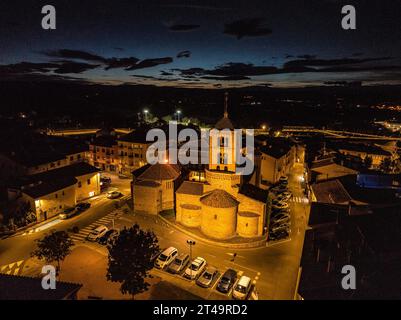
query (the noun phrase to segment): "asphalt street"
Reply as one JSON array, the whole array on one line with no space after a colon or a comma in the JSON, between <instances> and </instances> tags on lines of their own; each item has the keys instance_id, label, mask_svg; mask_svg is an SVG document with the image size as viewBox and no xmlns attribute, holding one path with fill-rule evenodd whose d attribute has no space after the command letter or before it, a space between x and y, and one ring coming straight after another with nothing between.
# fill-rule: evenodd
<instances>
[{"instance_id":1,"label":"asphalt street","mask_svg":"<svg viewBox=\"0 0 401 320\"><path fill-rule=\"evenodd\" d=\"M293 170L293 174L289 176L289 186L294 196L291 201L292 223L290 238L276 243L272 243L265 247L252 249L230 249L214 246L198 241L193 248L193 257L200 256L206 259L208 264L218 267L220 277L229 268L236 270L239 276L244 275L248 276L253 280L260 299L276 300L294 298L298 270L303 244L306 218L309 211L309 204L305 201L300 184L300 177L302 173L302 165L297 165ZM0 241L0 267L29 259L30 254L35 247L35 240L40 238L50 230L67 230L74 226L78 226L81 230L78 235L72 235L76 245L85 245L103 254L106 260L108 250L96 243L90 243L85 240L85 234L97 225L104 224L109 227L114 225L117 229L137 223L143 228L153 230L158 237L161 249L171 246L175 247L181 252L189 252L187 241L190 237L186 234L168 225L162 220L156 216L143 215L132 213L114 215L115 209L115 200L108 199L103 194L95 198L91 199L92 205L90 209L78 216L68 220L58 222L36 232L29 234L15 236ZM223 295L215 289L217 278L212 288L206 289L198 287L194 281L189 281L178 275L172 275L162 270L152 270L156 275L205 299L230 299L230 294ZM129 193L129 179L118 179L113 175L111 189L117 189L125 194ZM18 271L23 275L23 270Z\"/></svg>"}]
</instances>

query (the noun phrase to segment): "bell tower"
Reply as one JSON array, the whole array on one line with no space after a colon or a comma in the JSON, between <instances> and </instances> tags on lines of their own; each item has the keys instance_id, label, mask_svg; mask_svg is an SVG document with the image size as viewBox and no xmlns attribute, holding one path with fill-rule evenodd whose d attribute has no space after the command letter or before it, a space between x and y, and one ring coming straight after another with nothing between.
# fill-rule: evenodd
<instances>
[{"instance_id":1,"label":"bell tower","mask_svg":"<svg viewBox=\"0 0 401 320\"><path fill-rule=\"evenodd\" d=\"M236 172L235 145L235 138L234 127L231 121L228 116L228 94L226 91L224 98L224 110L223 117L216 124L214 128L217 130L212 130L209 140L209 170L213 170L225 172Z\"/></svg>"}]
</instances>

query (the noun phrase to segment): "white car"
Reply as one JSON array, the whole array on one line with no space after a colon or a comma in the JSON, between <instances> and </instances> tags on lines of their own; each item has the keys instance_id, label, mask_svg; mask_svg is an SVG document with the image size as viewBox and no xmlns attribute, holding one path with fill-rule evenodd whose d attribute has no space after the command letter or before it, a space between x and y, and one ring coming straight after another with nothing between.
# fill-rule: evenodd
<instances>
[{"instance_id":1,"label":"white car","mask_svg":"<svg viewBox=\"0 0 401 320\"><path fill-rule=\"evenodd\" d=\"M110 199L116 199L122 196L122 193L118 191L111 191L107 193L107 198Z\"/></svg>"},{"instance_id":2,"label":"white car","mask_svg":"<svg viewBox=\"0 0 401 320\"><path fill-rule=\"evenodd\" d=\"M196 278L201 274L206 267L206 261L205 259L201 257L197 257L196 259L192 261L192 262L186 270L185 269L184 277L192 280Z\"/></svg>"},{"instance_id":3,"label":"white car","mask_svg":"<svg viewBox=\"0 0 401 320\"><path fill-rule=\"evenodd\" d=\"M246 276L242 276L237 283L234 288L232 294L233 298L236 299L245 300L247 297L251 288L252 283L250 278Z\"/></svg>"},{"instance_id":4,"label":"white car","mask_svg":"<svg viewBox=\"0 0 401 320\"><path fill-rule=\"evenodd\" d=\"M94 242L96 241L104 235L108 230L108 229L106 226L102 225L97 227L87 236L87 240L90 241Z\"/></svg>"},{"instance_id":5,"label":"white car","mask_svg":"<svg viewBox=\"0 0 401 320\"><path fill-rule=\"evenodd\" d=\"M272 204L272 208L275 209L280 209L280 210L289 208L289 204L285 202L277 201L273 201Z\"/></svg>"},{"instance_id":6,"label":"white car","mask_svg":"<svg viewBox=\"0 0 401 320\"><path fill-rule=\"evenodd\" d=\"M168 247L170 248L165 249L157 258L154 263L155 267L162 269L165 267L167 267L176 257L178 253L178 251L177 249L173 247Z\"/></svg>"}]
</instances>

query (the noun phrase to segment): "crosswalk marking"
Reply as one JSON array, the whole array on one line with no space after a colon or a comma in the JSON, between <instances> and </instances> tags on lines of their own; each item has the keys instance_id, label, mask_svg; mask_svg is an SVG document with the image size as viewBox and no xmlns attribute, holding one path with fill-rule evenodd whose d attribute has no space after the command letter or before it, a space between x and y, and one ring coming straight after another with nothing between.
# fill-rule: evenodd
<instances>
[{"instance_id":1,"label":"crosswalk marking","mask_svg":"<svg viewBox=\"0 0 401 320\"><path fill-rule=\"evenodd\" d=\"M291 198L291 202L302 203L308 203L308 201L309 203L308 198L304 197L294 196Z\"/></svg>"},{"instance_id":2,"label":"crosswalk marking","mask_svg":"<svg viewBox=\"0 0 401 320\"><path fill-rule=\"evenodd\" d=\"M110 212L110 213L89 225L81 229L80 229L78 233L71 233L70 235L71 239L75 242L85 241L88 235L98 226L110 224L113 220L117 220L118 218L122 216L122 211L118 211L117 213L115 212Z\"/></svg>"}]
</instances>

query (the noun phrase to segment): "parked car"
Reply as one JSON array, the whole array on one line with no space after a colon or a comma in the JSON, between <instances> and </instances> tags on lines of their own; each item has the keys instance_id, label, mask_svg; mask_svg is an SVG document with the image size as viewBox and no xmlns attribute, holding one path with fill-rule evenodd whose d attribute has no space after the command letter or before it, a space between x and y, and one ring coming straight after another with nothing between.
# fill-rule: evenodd
<instances>
[{"instance_id":1,"label":"parked car","mask_svg":"<svg viewBox=\"0 0 401 320\"><path fill-rule=\"evenodd\" d=\"M87 202L82 202L78 204L77 204L76 208L81 212L82 212L90 208L91 207L91 203Z\"/></svg>"},{"instance_id":2,"label":"parked car","mask_svg":"<svg viewBox=\"0 0 401 320\"><path fill-rule=\"evenodd\" d=\"M289 233L291 232L289 231L291 231L289 226L285 225L280 225L282 226L276 226L278 227L271 228L271 232L276 233L283 231L285 231Z\"/></svg>"},{"instance_id":3,"label":"parked car","mask_svg":"<svg viewBox=\"0 0 401 320\"><path fill-rule=\"evenodd\" d=\"M102 245L107 245L112 239L118 235L118 231L113 229L110 229L102 236L98 239L98 243Z\"/></svg>"},{"instance_id":4,"label":"parked car","mask_svg":"<svg viewBox=\"0 0 401 320\"><path fill-rule=\"evenodd\" d=\"M286 176L281 176L279 179L279 183L288 182L288 177Z\"/></svg>"},{"instance_id":5,"label":"parked car","mask_svg":"<svg viewBox=\"0 0 401 320\"><path fill-rule=\"evenodd\" d=\"M197 257L196 259L192 261L192 262L186 269L184 275L184 277L192 280L195 279L202 273L206 266L206 261L205 259L201 257Z\"/></svg>"},{"instance_id":6,"label":"parked car","mask_svg":"<svg viewBox=\"0 0 401 320\"><path fill-rule=\"evenodd\" d=\"M227 269L229 270L226 270L219 282L217 286L217 290L224 293L228 293L235 282L237 278L237 273L236 271L232 269Z\"/></svg>"},{"instance_id":7,"label":"parked car","mask_svg":"<svg viewBox=\"0 0 401 320\"><path fill-rule=\"evenodd\" d=\"M288 217L283 217L285 218L278 219L271 221L271 225L279 223L281 224L286 223L290 223L290 218Z\"/></svg>"},{"instance_id":8,"label":"parked car","mask_svg":"<svg viewBox=\"0 0 401 320\"><path fill-rule=\"evenodd\" d=\"M104 235L108 230L108 229L106 226L102 225L97 227L87 236L87 240L90 241L94 242L96 241Z\"/></svg>"},{"instance_id":9,"label":"parked car","mask_svg":"<svg viewBox=\"0 0 401 320\"><path fill-rule=\"evenodd\" d=\"M162 269L168 266L175 258L178 254L178 250L177 249L173 247L170 247L166 249L161 253L160 254L154 263L155 267Z\"/></svg>"},{"instance_id":10,"label":"parked car","mask_svg":"<svg viewBox=\"0 0 401 320\"><path fill-rule=\"evenodd\" d=\"M112 181L110 177L102 177L101 176L100 181L106 184L110 184Z\"/></svg>"},{"instance_id":11,"label":"parked car","mask_svg":"<svg viewBox=\"0 0 401 320\"><path fill-rule=\"evenodd\" d=\"M112 199L116 199L122 196L122 193L118 191L111 191L107 193L107 198Z\"/></svg>"},{"instance_id":12,"label":"parked car","mask_svg":"<svg viewBox=\"0 0 401 320\"><path fill-rule=\"evenodd\" d=\"M178 255L174 260L168 267L168 271L172 273L179 273L186 267L189 262L189 254L183 253L182 253Z\"/></svg>"},{"instance_id":13,"label":"parked car","mask_svg":"<svg viewBox=\"0 0 401 320\"><path fill-rule=\"evenodd\" d=\"M151 262L155 263L153 262L157 259L161 252L165 251L160 249L156 251L151 257Z\"/></svg>"},{"instance_id":14,"label":"parked car","mask_svg":"<svg viewBox=\"0 0 401 320\"><path fill-rule=\"evenodd\" d=\"M271 220L272 222L287 218L289 219L290 218L290 214L289 213L281 212L280 213L274 214L271 215Z\"/></svg>"},{"instance_id":15,"label":"parked car","mask_svg":"<svg viewBox=\"0 0 401 320\"><path fill-rule=\"evenodd\" d=\"M59 218L63 220L68 219L78 214L79 213L76 207L69 207L71 208L66 208L60 215L59 213Z\"/></svg>"},{"instance_id":16,"label":"parked car","mask_svg":"<svg viewBox=\"0 0 401 320\"><path fill-rule=\"evenodd\" d=\"M245 300L247 297L251 289L252 284L250 278L246 276L241 276L241 277L238 282L234 287L232 295L234 299L236 299Z\"/></svg>"},{"instance_id":17,"label":"parked car","mask_svg":"<svg viewBox=\"0 0 401 320\"><path fill-rule=\"evenodd\" d=\"M284 192L280 194L275 198L279 201L284 202L285 202L289 201L291 197L291 194L288 192Z\"/></svg>"},{"instance_id":18,"label":"parked car","mask_svg":"<svg viewBox=\"0 0 401 320\"><path fill-rule=\"evenodd\" d=\"M285 202L278 201L274 201L274 199L272 203L272 208L277 209L285 209L289 208L289 204Z\"/></svg>"},{"instance_id":19,"label":"parked car","mask_svg":"<svg viewBox=\"0 0 401 320\"><path fill-rule=\"evenodd\" d=\"M214 280L218 273L218 269L212 266L208 266L205 270L196 281L197 284L202 287L207 288L211 286Z\"/></svg>"},{"instance_id":20,"label":"parked car","mask_svg":"<svg viewBox=\"0 0 401 320\"><path fill-rule=\"evenodd\" d=\"M269 235L269 239L272 240L280 240L288 237L289 235L289 230L281 230L277 232L271 232Z\"/></svg>"}]
</instances>

